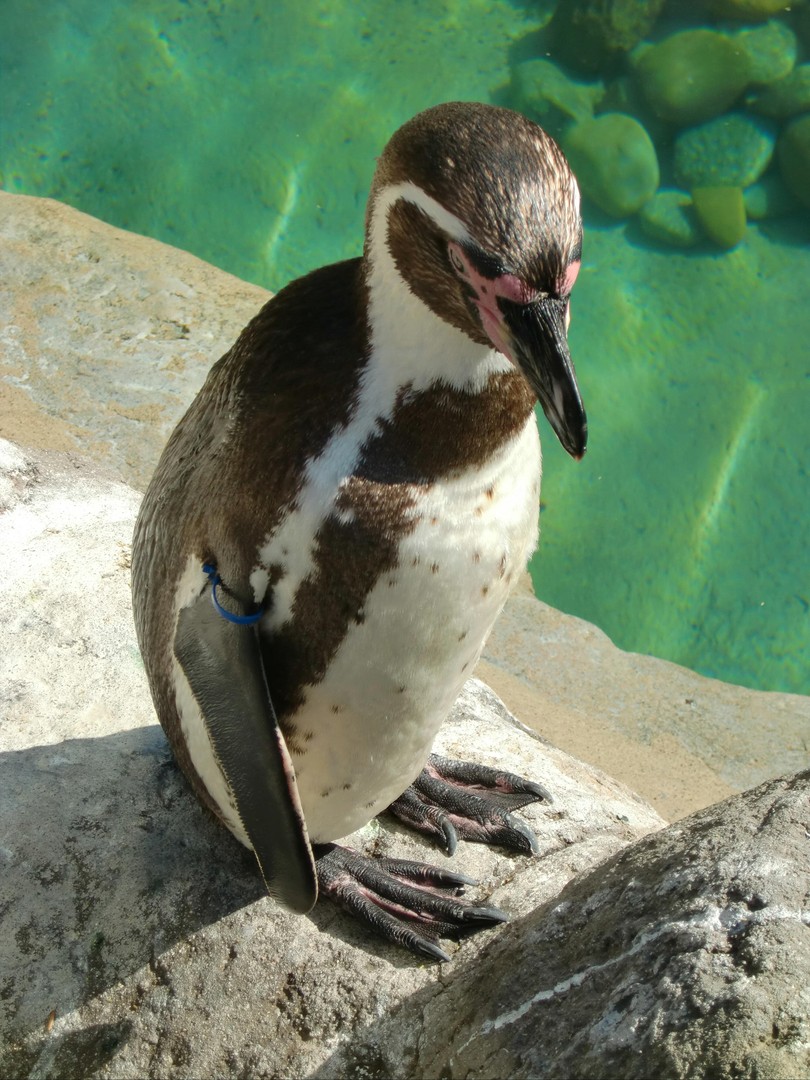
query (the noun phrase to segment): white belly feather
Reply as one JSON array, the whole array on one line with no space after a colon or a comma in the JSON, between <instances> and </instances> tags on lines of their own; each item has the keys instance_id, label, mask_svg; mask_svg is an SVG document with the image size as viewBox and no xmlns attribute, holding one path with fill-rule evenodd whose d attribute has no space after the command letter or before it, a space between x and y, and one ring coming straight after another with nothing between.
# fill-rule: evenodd
<instances>
[{"instance_id":1,"label":"white belly feather","mask_svg":"<svg viewBox=\"0 0 810 1080\"><path fill-rule=\"evenodd\" d=\"M301 758L294 758L303 808L313 840L335 839L360 827L396 798L424 765L436 733L469 675L517 574L522 572L536 543L540 466L537 430L533 417L524 431L484 468L432 486L414 510L421 521L401 542L398 567L380 578L365 601L363 623L351 626L321 683L307 689L305 703L293 720L316 734Z\"/></svg>"}]
</instances>

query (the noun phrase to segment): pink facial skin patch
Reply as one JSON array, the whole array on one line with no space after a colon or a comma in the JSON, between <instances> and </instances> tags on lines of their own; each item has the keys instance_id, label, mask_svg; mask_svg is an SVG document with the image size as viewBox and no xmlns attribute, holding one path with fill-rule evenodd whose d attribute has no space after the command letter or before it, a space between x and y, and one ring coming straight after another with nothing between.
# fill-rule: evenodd
<instances>
[{"instance_id":1,"label":"pink facial skin patch","mask_svg":"<svg viewBox=\"0 0 810 1080\"><path fill-rule=\"evenodd\" d=\"M578 260L569 264L566 268L564 276L557 281L557 288L561 297L567 297L571 292L576 281L582 263Z\"/></svg>"},{"instance_id":2,"label":"pink facial skin patch","mask_svg":"<svg viewBox=\"0 0 810 1080\"><path fill-rule=\"evenodd\" d=\"M577 278L581 265L581 261L577 260L567 265L564 277L558 280L557 285L559 294L566 299L565 318L565 323L566 333L570 325L570 306L569 297Z\"/></svg>"},{"instance_id":3,"label":"pink facial skin patch","mask_svg":"<svg viewBox=\"0 0 810 1080\"><path fill-rule=\"evenodd\" d=\"M509 339L504 331L502 315L498 307L497 298L502 297L518 304L529 304L543 295L518 276L511 274L503 274L493 279L486 278L477 271L461 246L455 242L449 242L448 249L451 263L460 277L469 282L474 294L473 300L480 314L483 328L495 348L514 362ZM561 297L567 297L574 285L580 268L580 261L570 263L563 277L556 283ZM566 302L566 329L570 320L570 314Z\"/></svg>"},{"instance_id":4,"label":"pink facial skin patch","mask_svg":"<svg viewBox=\"0 0 810 1080\"><path fill-rule=\"evenodd\" d=\"M474 294L474 302L479 312L484 330L495 348L515 363L515 359L511 351L508 336L504 333L502 316L496 298L500 296L519 303L527 303L534 299L536 292L515 275L505 274L493 279L486 278L477 271L460 245L452 241L448 246L449 255L454 268L460 277L469 282Z\"/></svg>"}]
</instances>

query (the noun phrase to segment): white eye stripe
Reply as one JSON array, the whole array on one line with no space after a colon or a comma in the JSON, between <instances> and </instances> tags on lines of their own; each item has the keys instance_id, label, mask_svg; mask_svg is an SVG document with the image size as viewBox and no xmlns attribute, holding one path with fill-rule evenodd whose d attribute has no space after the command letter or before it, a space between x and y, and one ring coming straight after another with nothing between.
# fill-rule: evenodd
<instances>
[{"instance_id":1,"label":"white eye stripe","mask_svg":"<svg viewBox=\"0 0 810 1080\"><path fill-rule=\"evenodd\" d=\"M374 214L381 213L386 215L391 206L401 199L416 205L425 213L450 237L460 243L468 242L472 239L466 226L461 219L449 211L415 184L410 181L391 185L383 189L378 196L374 208Z\"/></svg>"}]
</instances>

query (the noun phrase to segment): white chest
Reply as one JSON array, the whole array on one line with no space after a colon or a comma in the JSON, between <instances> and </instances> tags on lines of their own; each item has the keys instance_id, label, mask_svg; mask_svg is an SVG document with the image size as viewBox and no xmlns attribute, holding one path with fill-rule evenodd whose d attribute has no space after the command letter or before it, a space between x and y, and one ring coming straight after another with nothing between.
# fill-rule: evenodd
<instances>
[{"instance_id":1,"label":"white chest","mask_svg":"<svg viewBox=\"0 0 810 1080\"><path fill-rule=\"evenodd\" d=\"M293 754L304 811L313 841L334 840L365 823L398 796L424 764L438 728L472 670L514 580L536 545L540 470L539 440L533 417L523 431L483 468L431 486L413 509L414 525L400 543L396 567L380 576L364 602L362 622L350 625L322 680L306 689L304 702L292 719L296 726L314 734L301 754Z\"/></svg>"}]
</instances>

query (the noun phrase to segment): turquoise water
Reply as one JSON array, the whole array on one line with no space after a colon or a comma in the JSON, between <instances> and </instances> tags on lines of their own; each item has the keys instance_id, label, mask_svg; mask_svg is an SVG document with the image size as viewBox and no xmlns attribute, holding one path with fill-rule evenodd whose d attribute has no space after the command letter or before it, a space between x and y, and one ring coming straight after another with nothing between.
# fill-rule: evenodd
<instances>
[{"instance_id":1,"label":"turquoise water","mask_svg":"<svg viewBox=\"0 0 810 1080\"><path fill-rule=\"evenodd\" d=\"M42 0L33 15L28 0L5 0L0 10L1 182L8 191L55 197L112 223L172 243L271 290L307 269L360 252L366 194L376 155L392 131L411 114L439 101L459 98L510 103L513 65L538 51L538 34L555 5L510 2L209 3ZM728 253L704 244L686 253L650 244L633 223L611 223L586 203L586 256L574 296L571 342L592 431L588 454L579 465L564 456L546 426L541 550L531 566L536 590L545 601L597 623L623 648L652 653L718 677L763 689L809 691L810 587L808 500L810 353L810 229L806 214L748 228L744 242Z\"/></svg>"}]
</instances>

